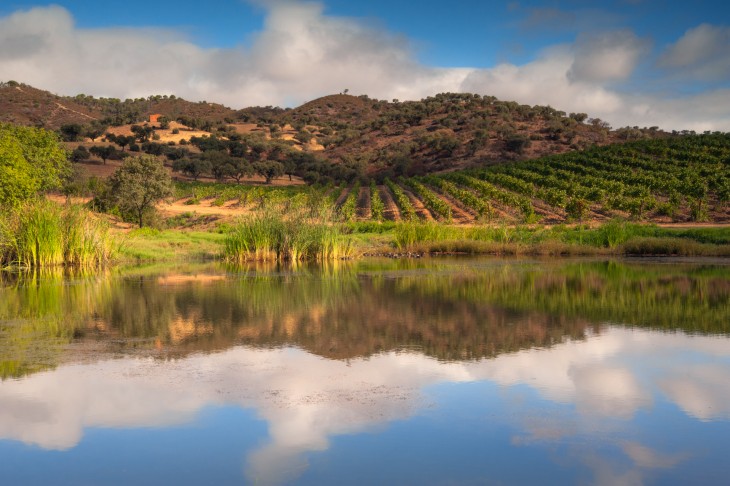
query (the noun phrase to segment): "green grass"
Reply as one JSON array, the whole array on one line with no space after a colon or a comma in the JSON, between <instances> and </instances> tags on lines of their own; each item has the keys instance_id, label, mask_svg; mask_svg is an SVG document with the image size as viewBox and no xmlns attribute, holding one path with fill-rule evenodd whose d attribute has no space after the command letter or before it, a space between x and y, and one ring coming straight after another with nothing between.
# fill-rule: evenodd
<instances>
[{"instance_id":1,"label":"green grass","mask_svg":"<svg viewBox=\"0 0 730 486\"><path fill-rule=\"evenodd\" d=\"M241 263L249 261L323 261L350 258L354 253L353 240L342 231L341 225L334 223L331 214L312 215L310 211L285 211L267 210L241 219L225 236L223 252L226 260L235 263Z\"/></svg>"},{"instance_id":2,"label":"green grass","mask_svg":"<svg viewBox=\"0 0 730 486\"><path fill-rule=\"evenodd\" d=\"M118 256L123 260L130 261L163 261L208 259L219 258L222 254L222 245L226 235L220 233L207 231L169 230L158 230L147 228L133 230L126 234L118 231L115 236L123 241Z\"/></svg>"},{"instance_id":3,"label":"green grass","mask_svg":"<svg viewBox=\"0 0 730 486\"><path fill-rule=\"evenodd\" d=\"M187 260L221 258L234 262L260 261L307 260L321 261L352 257L358 254L379 254L393 252L490 254L511 255L649 255L730 256L730 228L673 229L614 220L596 228L584 226L557 226L548 228L537 226L480 225L468 227L416 221L379 223L370 221L333 224L332 219L300 210L287 215L271 210L228 224L219 232L149 229L135 230L124 236L120 257L125 260L146 261Z\"/></svg>"},{"instance_id":4,"label":"green grass","mask_svg":"<svg viewBox=\"0 0 730 486\"><path fill-rule=\"evenodd\" d=\"M113 258L117 250L117 245L109 232L109 224L78 204L61 206L45 199L27 201L18 208L4 210L0 215L0 265L21 267L25 268L58 266L93 267L105 264Z\"/></svg>"}]
</instances>

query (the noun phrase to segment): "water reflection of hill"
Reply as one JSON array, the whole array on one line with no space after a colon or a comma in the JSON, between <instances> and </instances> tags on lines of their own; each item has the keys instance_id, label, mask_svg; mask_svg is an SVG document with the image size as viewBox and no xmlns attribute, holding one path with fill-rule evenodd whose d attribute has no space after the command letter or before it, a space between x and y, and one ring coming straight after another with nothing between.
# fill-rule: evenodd
<instances>
[{"instance_id":1,"label":"water reflection of hill","mask_svg":"<svg viewBox=\"0 0 730 486\"><path fill-rule=\"evenodd\" d=\"M330 269L262 270L243 272L211 267L172 272L140 272L117 276L107 275L66 279L59 275L25 277L6 282L0 290L0 354L3 378L28 374L52 366L78 352L137 352L165 356L220 349L239 344L269 347L295 345L327 358L346 359L397 349L413 349L444 360L477 359L532 347L542 347L598 332L604 322L666 330L681 330L696 333L729 333L730 319L730 279L727 267L692 265L656 265L595 262L536 264L458 261L361 263Z\"/></svg>"}]
</instances>

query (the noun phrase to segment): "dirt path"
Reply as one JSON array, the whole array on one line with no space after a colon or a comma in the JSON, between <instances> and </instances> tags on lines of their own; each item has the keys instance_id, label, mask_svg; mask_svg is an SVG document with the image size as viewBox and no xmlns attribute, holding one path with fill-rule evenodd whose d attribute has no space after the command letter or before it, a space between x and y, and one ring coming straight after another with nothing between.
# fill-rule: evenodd
<instances>
[{"instance_id":1,"label":"dirt path","mask_svg":"<svg viewBox=\"0 0 730 486\"><path fill-rule=\"evenodd\" d=\"M56 108L51 116L54 116L56 112L57 114L58 109L66 110L71 112L85 117L92 120L96 120L98 119L94 117L89 115L69 108L57 102L56 101L57 108Z\"/></svg>"},{"instance_id":2,"label":"dirt path","mask_svg":"<svg viewBox=\"0 0 730 486\"><path fill-rule=\"evenodd\" d=\"M566 220L565 212L549 205L542 200L533 198L531 201L536 214L542 217L541 223L552 224L560 224Z\"/></svg>"},{"instance_id":3,"label":"dirt path","mask_svg":"<svg viewBox=\"0 0 730 486\"><path fill-rule=\"evenodd\" d=\"M335 207L338 208L344 203L351 189L350 187L345 187L341 192L335 203Z\"/></svg>"},{"instance_id":4,"label":"dirt path","mask_svg":"<svg viewBox=\"0 0 730 486\"><path fill-rule=\"evenodd\" d=\"M433 215L417 197L411 192L405 188L401 187L401 188L406 196L408 197L414 209L416 214L420 219L424 221L431 222L436 221Z\"/></svg>"},{"instance_id":5,"label":"dirt path","mask_svg":"<svg viewBox=\"0 0 730 486\"><path fill-rule=\"evenodd\" d=\"M370 191L369 187L361 187L358 196L356 214L357 212L357 218L361 220L370 220L372 216L371 207L371 202Z\"/></svg>"},{"instance_id":6,"label":"dirt path","mask_svg":"<svg viewBox=\"0 0 730 486\"><path fill-rule=\"evenodd\" d=\"M453 223L458 224L470 224L474 223L478 216L476 212L468 208L459 201L449 195L438 192L433 188L434 195L435 194L450 206L451 210Z\"/></svg>"},{"instance_id":7,"label":"dirt path","mask_svg":"<svg viewBox=\"0 0 730 486\"><path fill-rule=\"evenodd\" d=\"M175 215L187 213L195 213L203 215L215 215L223 217L230 216L238 216L250 213L249 209L239 206L237 200L228 201L221 206L216 206L211 204L213 199L202 201L201 204L185 204L190 198L185 198L169 203L158 204L157 208L165 215Z\"/></svg>"},{"instance_id":8,"label":"dirt path","mask_svg":"<svg viewBox=\"0 0 730 486\"><path fill-rule=\"evenodd\" d=\"M388 189L385 185L379 185L378 188L379 193L384 205L384 219L391 221L401 221L401 216L398 207L394 200L392 195Z\"/></svg>"}]
</instances>

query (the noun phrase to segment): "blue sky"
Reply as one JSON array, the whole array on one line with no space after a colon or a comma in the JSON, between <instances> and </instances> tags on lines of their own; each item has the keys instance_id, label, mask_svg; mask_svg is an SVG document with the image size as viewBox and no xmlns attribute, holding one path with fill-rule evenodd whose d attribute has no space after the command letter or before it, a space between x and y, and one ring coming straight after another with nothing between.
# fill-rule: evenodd
<instances>
[{"instance_id":1,"label":"blue sky","mask_svg":"<svg viewBox=\"0 0 730 486\"><path fill-rule=\"evenodd\" d=\"M422 0L418 2L372 0L365 2L326 0L317 3L298 0L139 1L116 3L61 0L53 3L11 0L0 3L0 78L14 79L62 94L83 93L124 98L169 92L194 100L218 101L237 108L254 104L293 105L343 89L380 98L416 99L443 91L472 91L530 104L548 104L567 111L581 111L604 118L616 126L657 124L666 128L730 129L730 91L730 5L722 1L670 2L648 0L596 1L515 1L507 2Z\"/></svg>"}]
</instances>

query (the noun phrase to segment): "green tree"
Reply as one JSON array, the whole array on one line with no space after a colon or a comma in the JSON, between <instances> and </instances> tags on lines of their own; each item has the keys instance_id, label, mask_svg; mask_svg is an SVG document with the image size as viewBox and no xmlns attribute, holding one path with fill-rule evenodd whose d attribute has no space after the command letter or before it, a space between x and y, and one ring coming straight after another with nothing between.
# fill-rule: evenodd
<instances>
[{"instance_id":1,"label":"green tree","mask_svg":"<svg viewBox=\"0 0 730 486\"><path fill-rule=\"evenodd\" d=\"M134 142L135 142L136 138L130 135L131 136L118 135L108 134L106 138L111 142L112 142L119 146L124 151L125 146L129 145Z\"/></svg>"},{"instance_id":2,"label":"green tree","mask_svg":"<svg viewBox=\"0 0 730 486\"><path fill-rule=\"evenodd\" d=\"M116 170L107 182L108 192L113 201L122 212L133 215L140 228L143 227L143 218L146 213L154 209L156 203L172 195L173 191L171 177L160 161L154 157L144 156L137 156L126 159L120 168Z\"/></svg>"},{"instance_id":3,"label":"green tree","mask_svg":"<svg viewBox=\"0 0 730 486\"><path fill-rule=\"evenodd\" d=\"M69 142L79 141L78 140L82 134L83 130L82 126L78 124L65 124L60 127L59 131L61 136L64 141Z\"/></svg>"},{"instance_id":4,"label":"green tree","mask_svg":"<svg viewBox=\"0 0 730 486\"><path fill-rule=\"evenodd\" d=\"M60 187L65 176L71 172L66 152L59 143L58 136L54 133L40 128L24 127L10 124L0 123L0 205L15 206L42 191Z\"/></svg>"},{"instance_id":5,"label":"green tree","mask_svg":"<svg viewBox=\"0 0 730 486\"><path fill-rule=\"evenodd\" d=\"M253 170L258 174L265 178L266 184L270 184L274 178L282 176L284 173L284 167L282 163L268 160L269 161L262 161L253 163Z\"/></svg>"},{"instance_id":6,"label":"green tree","mask_svg":"<svg viewBox=\"0 0 730 486\"><path fill-rule=\"evenodd\" d=\"M85 147L81 145L76 148L72 151L70 159L74 162L78 162L89 159L90 155L89 151Z\"/></svg>"},{"instance_id":7,"label":"green tree","mask_svg":"<svg viewBox=\"0 0 730 486\"><path fill-rule=\"evenodd\" d=\"M147 125L142 126L138 125L132 125L131 130L132 132L140 142L145 142L149 140L151 136L154 132L154 130L151 126Z\"/></svg>"},{"instance_id":8,"label":"green tree","mask_svg":"<svg viewBox=\"0 0 730 486\"><path fill-rule=\"evenodd\" d=\"M529 138L523 135L513 134L506 139L505 144L506 149L517 154L523 154L526 148L530 146L531 142Z\"/></svg>"},{"instance_id":9,"label":"green tree","mask_svg":"<svg viewBox=\"0 0 730 486\"><path fill-rule=\"evenodd\" d=\"M108 125L95 121L90 124L83 127L81 134L86 137L87 137L93 142L105 133Z\"/></svg>"},{"instance_id":10,"label":"green tree","mask_svg":"<svg viewBox=\"0 0 730 486\"><path fill-rule=\"evenodd\" d=\"M172 168L174 172L181 172L193 178L196 182L200 176L206 174L211 173L212 166L209 160L199 157L187 157L182 159L176 160L173 163Z\"/></svg>"},{"instance_id":11,"label":"green tree","mask_svg":"<svg viewBox=\"0 0 730 486\"><path fill-rule=\"evenodd\" d=\"M230 176L239 184L243 178L249 176L253 174L253 169L250 163L246 159L238 157L231 157L229 162L230 168Z\"/></svg>"},{"instance_id":12,"label":"green tree","mask_svg":"<svg viewBox=\"0 0 730 486\"><path fill-rule=\"evenodd\" d=\"M90 153L102 159L104 165L106 165L106 161L112 156L116 153L116 149L112 146L92 146L89 150Z\"/></svg>"}]
</instances>

